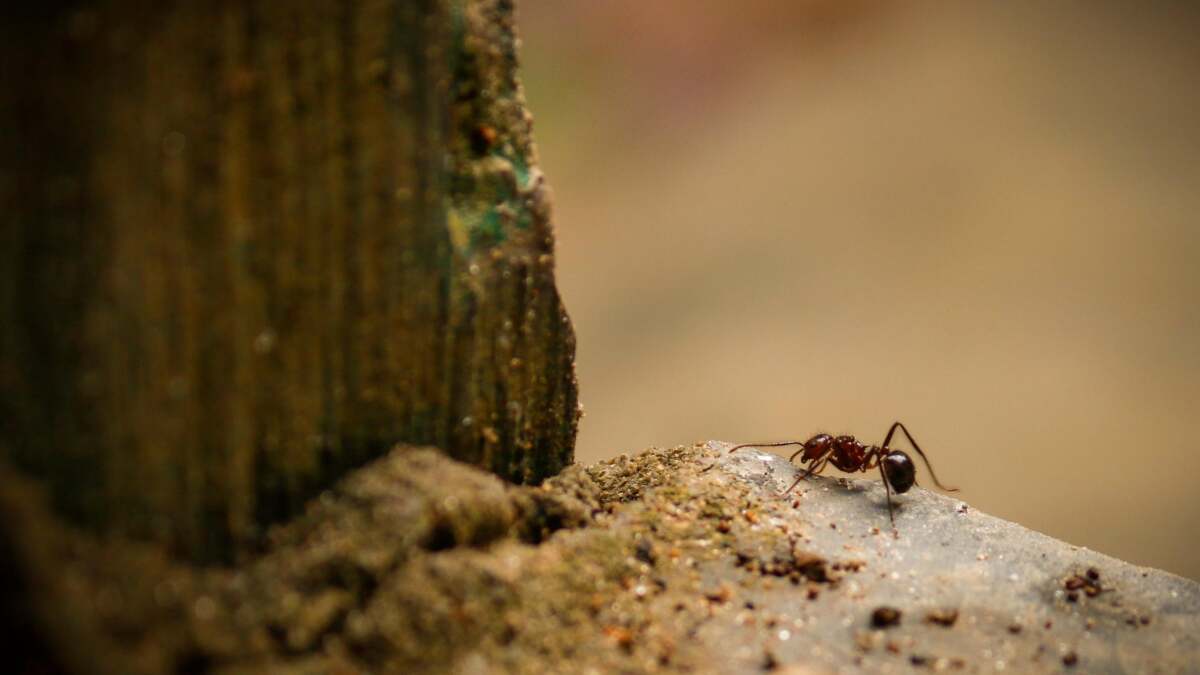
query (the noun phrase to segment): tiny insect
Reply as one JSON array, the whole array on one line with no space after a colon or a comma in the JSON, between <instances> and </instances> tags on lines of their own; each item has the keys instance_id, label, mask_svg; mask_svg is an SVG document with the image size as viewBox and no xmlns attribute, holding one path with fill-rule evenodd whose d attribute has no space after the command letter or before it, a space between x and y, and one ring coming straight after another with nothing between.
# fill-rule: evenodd
<instances>
[{"instance_id":1,"label":"tiny insect","mask_svg":"<svg viewBox=\"0 0 1200 675\"><path fill-rule=\"evenodd\" d=\"M791 441L768 443L751 443L738 445L730 449L729 453L747 447L780 447L798 445L802 447L789 457L789 461L794 461L797 456L801 456L800 463L806 466L805 470L783 494L788 494L803 480L811 475L821 473L829 463L843 472L865 472L878 467L887 493L889 517L894 526L894 514L892 500L892 492L899 494L907 492L915 483L915 465L907 453L888 447L896 431L900 430L923 460L935 484L942 490L953 492L959 488L944 486L938 479L927 457L902 423L898 421L891 426L881 446L866 445L849 435L833 436L823 433L815 435L806 441ZM716 465L710 465L705 471Z\"/></svg>"}]
</instances>

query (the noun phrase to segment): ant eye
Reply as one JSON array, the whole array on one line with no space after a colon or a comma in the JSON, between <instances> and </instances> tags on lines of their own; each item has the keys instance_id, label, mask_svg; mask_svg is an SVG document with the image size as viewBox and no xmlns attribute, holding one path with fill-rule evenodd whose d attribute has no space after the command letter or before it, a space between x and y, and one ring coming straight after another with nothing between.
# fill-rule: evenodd
<instances>
[{"instance_id":1,"label":"ant eye","mask_svg":"<svg viewBox=\"0 0 1200 675\"><path fill-rule=\"evenodd\" d=\"M915 466L907 454L901 451L894 451L887 454L883 460L884 474L889 484L896 493L903 493L908 491L915 482Z\"/></svg>"}]
</instances>

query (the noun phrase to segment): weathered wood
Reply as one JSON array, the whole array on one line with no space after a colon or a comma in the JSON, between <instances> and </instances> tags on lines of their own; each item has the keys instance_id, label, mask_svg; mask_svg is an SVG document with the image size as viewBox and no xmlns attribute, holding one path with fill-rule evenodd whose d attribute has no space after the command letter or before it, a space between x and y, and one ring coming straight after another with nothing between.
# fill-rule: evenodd
<instances>
[{"instance_id":1,"label":"weathered wood","mask_svg":"<svg viewBox=\"0 0 1200 675\"><path fill-rule=\"evenodd\" d=\"M111 0L93 4L60 3L6 18L0 30L0 130L0 457L46 483L57 513L91 529L163 542L196 560L228 560L260 541L263 527L294 514L307 497L399 441L430 445L517 482L535 482L570 464L577 421L573 333L554 286L550 210L516 73L511 6L505 0L403 0L326 3Z\"/></svg>"}]
</instances>

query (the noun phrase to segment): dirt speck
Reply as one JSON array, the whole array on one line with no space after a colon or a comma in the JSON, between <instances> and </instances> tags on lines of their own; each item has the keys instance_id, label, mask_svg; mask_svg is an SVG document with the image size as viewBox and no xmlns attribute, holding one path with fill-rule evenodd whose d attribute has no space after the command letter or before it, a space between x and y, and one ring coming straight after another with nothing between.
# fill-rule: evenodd
<instances>
[{"instance_id":1,"label":"dirt speck","mask_svg":"<svg viewBox=\"0 0 1200 675\"><path fill-rule=\"evenodd\" d=\"M957 621L959 617L959 611L956 609L936 609L928 612L925 618L926 622L947 627L953 626Z\"/></svg>"},{"instance_id":2,"label":"dirt speck","mask_svg":"<svg viewBox=\"0 0 1200 675\"><path fill-rule=\"evenodd\" d=\"M899 609L889 606L879 606L871 613L871 625L875 628L889 628L899 625L901 621L902 613Z\"/></svg>"}]
</instances>

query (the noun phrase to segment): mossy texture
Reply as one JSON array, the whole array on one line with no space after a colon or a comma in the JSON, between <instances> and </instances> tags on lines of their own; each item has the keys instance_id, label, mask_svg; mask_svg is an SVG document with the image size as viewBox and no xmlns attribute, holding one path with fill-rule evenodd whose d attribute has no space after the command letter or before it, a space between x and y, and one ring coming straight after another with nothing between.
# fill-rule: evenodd
<instances>
[{"instance_id":1,"label":"mossy texture","mask_svg":"<svg viewBox=\"0 0 1200 675\"><path fill-rule=\"evenodd\" d=\"M69 613L87 634L86 649L99 651L116 672L165 673L183 663L201 664L208 672L568 672L585 665L603 672L703 670L713 648L694 638L703 625L737 605L728 579L714 580L713 569L735 570L745 556L793 560L794 541L777 530L753 532L747 509L763 509L744 485L712 490L714 479L699 473L698 449L681 447L569 470L540 487L515 487L428 449L403 448L358 471L312 502L304 515L270 533L268 550L232 570L195 568L171 561L149 548L55 530L21 542L20 570L39 569L38 559L66 560L44 582L55 591L40 596L41 620ZM28 499L4 500L12 516L28 517ZM819 583L790 569L769 572L805 584ZM87 662L74 646L62 645L70 663ZM755 567L745 578L760 578L766 573Z\"/></svg>"}]
</instances>

